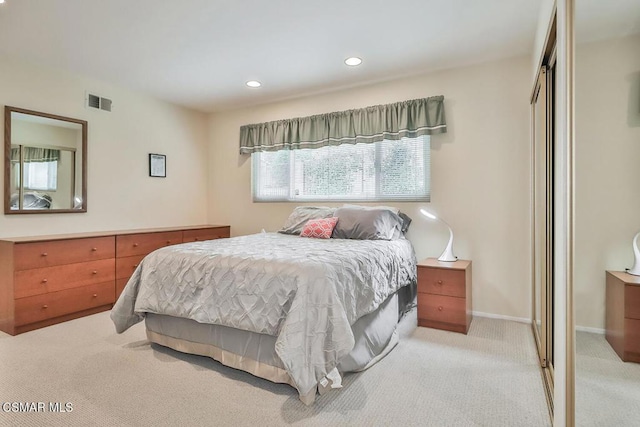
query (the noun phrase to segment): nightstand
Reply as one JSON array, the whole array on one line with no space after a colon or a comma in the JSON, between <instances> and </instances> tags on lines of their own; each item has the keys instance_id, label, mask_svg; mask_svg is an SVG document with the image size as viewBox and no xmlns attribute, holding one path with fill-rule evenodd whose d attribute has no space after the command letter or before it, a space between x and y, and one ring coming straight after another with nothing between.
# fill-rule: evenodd
<instances>
[{"instance_id":1,"label":"nightstand","mask_svg":"<svg viewBox=\"0 0 640 427\"><path fill-rule=\"evenodd\" d=\"M606 271L606 339L615 351L623 361L640 363L640 276L636 276L620 271Z\"/></svg>"},{"instance_id":2,"label":"nightstand","mask_svg":"<svg viewBox=\"0 0 640 427\"><path fill-rule=\"evenodd\" d=\"M460 260L453 262L441 262L433 258L429 258L417 264L417 299L418 325L428 327L442 329L467 334L472 319L472 262L468 260Z\"/></svg>"}]
</instances>

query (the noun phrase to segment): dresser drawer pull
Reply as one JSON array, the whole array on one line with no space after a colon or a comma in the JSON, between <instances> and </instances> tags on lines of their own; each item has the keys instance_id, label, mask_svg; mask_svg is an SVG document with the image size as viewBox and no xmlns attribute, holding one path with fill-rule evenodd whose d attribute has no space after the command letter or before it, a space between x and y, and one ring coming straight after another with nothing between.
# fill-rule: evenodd
<instances>
[{"instance_id":1,"label":"dresser drawer pull","mask_svg":"<svg viewBox=\"0 0 640 427\"><path fill-rule=\"evenodd\" d=\"M440 305L438 308L439 311L442 311L443 309L442 305L441 307Z\"/></svg>"},{"instance_id":2,"label":"dresser drawer pull","mask_svg":"<svg viewBox=\"0 0 640 427\"><path fill-rule=\"evenodd\" d=\"M94 247L90 250L94 252L98 250L96 249L98 248Z\"/></svg>"},{"instance_id":3,"label":"dresser drawer pull","mask_svg":"<svg viewBox=\"0 0 640 427\"><path fill-rule=\"evenodd\" d=\"M171 240L167 240L166 244L170 244L171 242Z\"/></svg>"},{"instance_id":4,"label":"dresser drawer pull","mask_svg":"<svg viewBox=\"0 0 640 427\"><path fill-rule=\"evenodd\" d=\"M443 283L442 280L438 280L437 283L440 285Z\"/></svg>"},{"instance_id":5,"label":"dresser drawer pull","mask_svg":"<svg viewBox=\"0 0 640 427\"><path fill-rule=\"evenodd\" d=\"M97 298L98 295L97 294L93 294L93 298Z\"/></svg>"},{"instance_id":6,"label":"dresser drawer pull","mask_svg":"<svg viewBox=\"0 0 640 427\"><path fill-rule=\"evenodd\" d=\"M98 273L97 270L95 270L91 272L93 273L91 274L96 275Z\"/></svg>"},{"instance_id":7,"label":"dresser drawer pull","mask_svg":"<svg viewBox=\"0 0 640 427\"><path fill-rule=\"evenodd\" d=\"M133 247L137 247L140 245L138 243L134 243L133 246Z\"/></svg>"},{"instance_id":8,"label":"dresser drawer pull","mask_svg":"<svg viewBox=\"0 0 640 427\"><path fill-rule=\"evenodd\" d=\"M46 279L45 277L43 280L42 278L42 283L47 283L48 281L47 277Z\"/></svg>"},{"instance_id":9,"label":"dresser drawer pull","mask_svg":"<svg viewBox=\"0 0 640 427\"><path fill-rule=\"evenodd\" d=\"M45 252L40 255L44 257L48 256L48 253Z\"/></svg>"},{"instance_id":10,"label":"dresser drawer pull","mask_svg":"<svg viewBox=\"0 0 640 427\"><path fill-rule=\"evenodd\" d=\"M43 309L47 309L48 307L48 305L43 305L42 307Z\"/></svg>"}]
</instances>

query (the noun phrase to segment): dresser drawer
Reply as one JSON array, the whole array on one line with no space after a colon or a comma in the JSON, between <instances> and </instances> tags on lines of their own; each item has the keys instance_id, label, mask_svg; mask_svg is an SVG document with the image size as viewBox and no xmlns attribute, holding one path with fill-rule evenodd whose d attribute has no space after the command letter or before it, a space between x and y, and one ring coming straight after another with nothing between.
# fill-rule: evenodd
<instances>
[{"instance_id":1,"label":"dresser drawer","mask_svg":"<svg viewBox=\"0 0 640 427\"><path fill-rule=\"evenodd\" d=\"M112 281L107 283L93 284L93 285L24 298L19 299L15 301L15 325L19 326L57 317L76 312L113 303L115 295L115 283Z\"/></svg>"},{"instance_id":2,"label":"dresser drawer","mask_svg":"<svg viewBox=\"0 0 640 427\"><path fill-rule=\"evenodd\" d=\"M464 298L466 294L465 283L465 270L449 270L437 268L419 267L418 282L418 293L426 293Z\"/></svg>"},{"instance_id":3,"label":"dresser drawer","mask_svg":"<svg viewBox=\"0 0 640 427\"><path fill-rule=\"evenodd\" d=\"M116 279L115 290L115 298L117 302L117 300L123 291L127 284L129 279L127 278L123 278L125 279Z\"/></svg>"},{"instance_id":4,"label":"dresser drawer","mask_svg":"<svg viewBox=\"0 0 640 427\"><path fill-rule=\"evenodd\" d=\"M50 267L19 271L15 272L14 279L14 298L20 298L42 294L49 292L54 292L86 285L106 282L115 280L115 258L109 259Z\"/></svg>"},{"instance_id":5,"label":"dresser drawer","mask_svg":"<svg viewBox=\"0 0 640 427\"><path fill-rule=\"evenodd\" d=\"M418 301L418 318L428 320L449 324L462 325L466 325L466 301L461 298L422 293L419 293L417 297Z\"/></svg>"},{"instance_id":6,"label":"dresser drawer","mask_svg":"<svg viewBox=\"0 0 640 427\"><path fill-rule=\"evenodd\" d=\"M625 294L624 298L625 306L625 317L633 319L640 319L640 286L627 284L625 287Z\"/></svg>"},{"instance_id":7,"label":"dresser drawer","mask_svg":"<svg viewBox=\"0 0 640 427\"><path fill-rule=\"evenodd\" d=\"M205 228L201 229L187 230L183 231L183 241L184 243L196 241L212 240L222 238L226 238L230 236L230 231L229 227L219 227L215 228Z\"/></svg>"},{"instance_id":8,"label":"dresser drawer","mask_svg":"<svg viewBox=\"0 0 640 427\"><path fill-rule=\"evenodd\" d=\"M127 257L137 255L145 255L159 248L170 245L182 243L182 231L173 231L171 232L145 233L126 235L118 235L116 238L116 257Z\"/></svg>"},{"instance_id":9,"label":"dresser drawer","mask_svg":"<svg viewBox=\"0 0 640 427\"><path fill-rule=\"evenodd\" d=\"M60 240L40 242L20 243L16 244L14 252L15 256L15 270L23 270L75 263L102 259L115 258L115 237L106 237Z\"/></svg>"},{"instance_id":10,"label":"dresser drawer","mask_svg":"<svg viewBox=\"0 0 640 427\"><path fill-rule=\"evenodd\" d=\"M126 279L130 278L133 273L142 260L146 255L135 255L135 256L119 258L116 259L116 279Z\"/></svg>"}]
</instances>

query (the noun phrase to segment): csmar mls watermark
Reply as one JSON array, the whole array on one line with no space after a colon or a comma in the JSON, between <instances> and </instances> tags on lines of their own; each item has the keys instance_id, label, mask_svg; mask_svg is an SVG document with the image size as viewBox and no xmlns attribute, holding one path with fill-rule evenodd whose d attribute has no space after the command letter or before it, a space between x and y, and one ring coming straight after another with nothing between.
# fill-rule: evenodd
<instances>
[{"instance_id":1,"label":"csmar mls watermark","mask_svg":"<svg viewBox=\"0 0 640 427\"><path fill-rule=\"evenodd\" d=\"M57 413L69 413L74 410L73 403L69 402L0 402L0 412L9 413L42 413L46 412Z\"/></svg>"}]
</instances>

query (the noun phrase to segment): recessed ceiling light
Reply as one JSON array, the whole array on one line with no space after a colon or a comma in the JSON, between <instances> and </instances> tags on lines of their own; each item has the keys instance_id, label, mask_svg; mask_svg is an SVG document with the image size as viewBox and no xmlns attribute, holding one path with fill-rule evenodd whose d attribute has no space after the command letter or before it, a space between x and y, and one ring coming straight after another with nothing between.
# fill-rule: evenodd
<instances>
[{"instance_id":1,"label":"recessed ceiling light","mask_svg":"<svg viewBox=\"0 0 640 427\"><path fill-rule=\"evenodd\" d=\"M357 66L361 64L362 62L362 60L360 58L356 57L351 57L344 60L345 64L349 66Z\"/></svg>"},{"instance_id":2,"label":"recessed ceiling light","mask_svg":"<svg viewBox=\"0 0 640 427\"><path fill-rule=\"evenodd\" d=\"M256 88L261 86L261 84L259 81L251 80L246 82L246 86L253 88Z\"/></svg>"}]
</instances>

